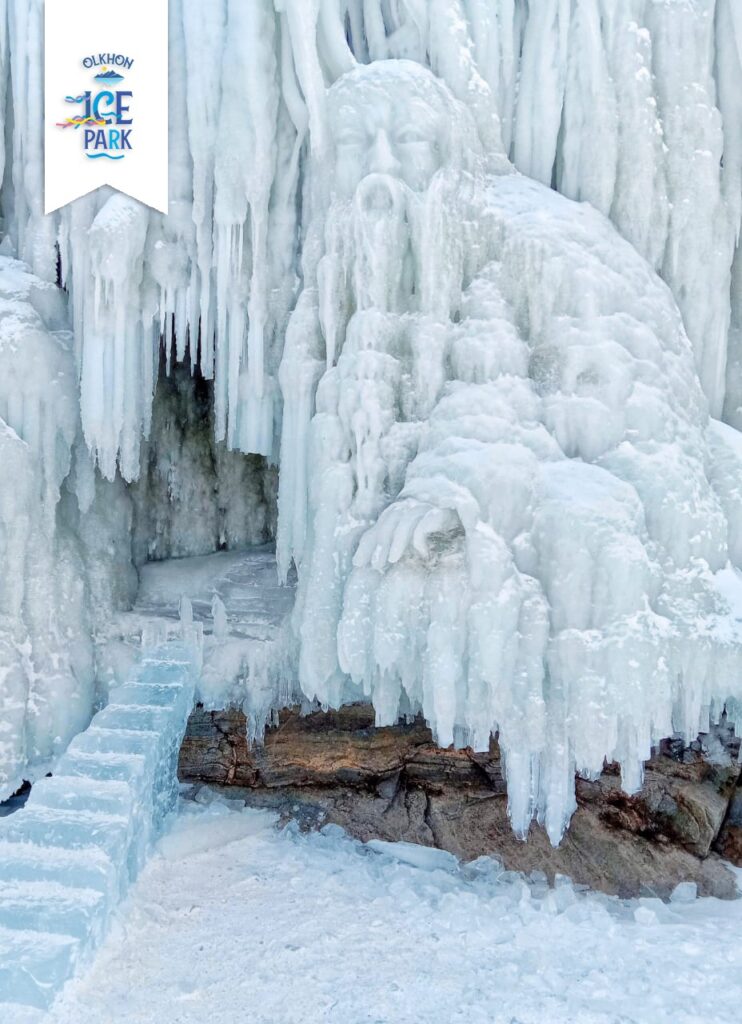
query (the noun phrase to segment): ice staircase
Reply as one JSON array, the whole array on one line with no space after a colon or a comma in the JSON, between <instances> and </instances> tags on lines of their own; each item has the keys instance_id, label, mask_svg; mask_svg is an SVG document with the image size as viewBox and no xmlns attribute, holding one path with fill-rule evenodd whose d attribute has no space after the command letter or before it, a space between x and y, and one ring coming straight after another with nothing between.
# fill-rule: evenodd
<instances>
[{"instance_id":1,"label":"ice staircase","mask_svg":"<svg viewBox=\"0 0 742 1024\"><path fill-rule=\"evenodd\" d=\"M89 727L75 739L57 764L53 776L35 783L25 807L0 821L0 1023L12 1024L39 1019L69 978L103 938L114 909L141 868L166 814L173 808L177 797L177 756L193 701L195 677L193 652L187 644L172 641L144 654L131 680L111 690L109 704L93 718Z\"/></svg>"}]
</instances>

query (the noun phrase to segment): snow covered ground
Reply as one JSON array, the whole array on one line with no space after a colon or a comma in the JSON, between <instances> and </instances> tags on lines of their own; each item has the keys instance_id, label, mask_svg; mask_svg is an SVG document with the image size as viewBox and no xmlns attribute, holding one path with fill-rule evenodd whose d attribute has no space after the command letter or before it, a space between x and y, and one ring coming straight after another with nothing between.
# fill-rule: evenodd
<instances>
[{"instance_id":1,"label":"snow covered ground","mask_svg":"<svg viewBox=\"0 0 742 1024\"><path fill-rule=\"evenodd\" d=\"M574 891L567 882L550 891L544 884L499 871L491 860L460 867L449 854L401 844L360 844L332 826L323 833L300 834L294 827L279 832L270 813L242 809L239 803L183 801L180 814L144 872L90 971L73 983L45 1021L49 1024L345 1024L455 1024L692 1024L737 1024L742 996L742 902L676 899L671 905L648 899L628 901Z\"/></svg>"}]
</instances>

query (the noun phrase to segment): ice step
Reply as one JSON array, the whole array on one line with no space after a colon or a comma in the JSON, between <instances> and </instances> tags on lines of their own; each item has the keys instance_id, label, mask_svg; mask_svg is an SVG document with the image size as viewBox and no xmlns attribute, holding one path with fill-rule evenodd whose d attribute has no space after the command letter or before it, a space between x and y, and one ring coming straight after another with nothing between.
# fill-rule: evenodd
<instances>
[{"instance_id":1,"label":"ice step","mask_svg":"<svg viewBox=\"0 0 742 1024\"><path fill-rule=\"evenodd\" d=\"M28 807L42 806L57 809L86 810L123 816L132 815L135 795L131 788L125 781L115 780L99 780L86 777L62 776L54 776L39 781L33 788L27 803Z\"/></svg>"},{"instance_id":2,"label":"ice step","mask_svg":"<svg viewBox=\"0 0 742 1024\"><path fill-rule=\"evenodd\" d=\"M44 932L19 930L0 927L0 1002L14 1002L47 1010L64 983L72 974L79 956L81 941L75 937Z\"/></svg>"},{"instance_id":3,"label":"ice step","mask_svg":"<svg viewBox=\"0 0 742 1024\"><path fill-rule=\"evenodd\" d=\"M126 817L89 811L76 811L42 807L30 807L0 822L0 839L18 842L30 842L42 846L70 849L85 849L91 847L102 849L115 861L120 861L126 857L128 851L130 824Z\"/></svg>"},{"instance_id":4,"label":"ice step","mask_svg":"<svg viewBox=\"0 0 742 1024\"><path fill-rule=\"evenodd\" d=\"M49 880L43 881L4 881L0 895L0 927L56 933L74 936L86 943L96 943L101 936L105 906L103 895L94 889L69 887Z\"/></svg>"},{"instance_id":5,"label":"ice step","mask_svg":"<svg viewBox=\"0 0 742 1024\"><path fill-rule=\"evenodd\" d=\"M112 690L110 696L117 704L144 707L172 707L178 704L182 699L182 689L180 685L165 684L161 685L155 682L145 683L127 682Z\"/></svg>"},{"instance_id":6,"label":"ice step","mask_svg":"<svg viewBox=\"0 0 742 1024\"><path fill-rule=\"evenodd\" d=\"M179 688L186 685L186 679L187 669L183 664L175 662L169 662L147 659L142 662L140 670L136 677L136 682L141 685L154 684L160 686L168 685Z\"/></svg>"},{"instance_id":7,"label":"ice step","mask_svg":"<svg viewBox=\"0 0 742 1024\"><path fill-rule=\"evenodd\" d=\"M145 778L146 760L143 755L125 754L88 753L79 751L69 751L58 761L56 770L59 775L83 777L100 781L119 780L129 783L136 790Z\"/></svg>"},{"instance_id":8,"label":"ice step","mask_svg":"<svg viewBox=\"0 0 742 1024\"><path fill-rule=\"evenodd\" d=\"M2 841L0 845L0 877L3 889L8 881L50 881L73 887L97 889L109 902L113 899L118 887L115 866L109 856L97 847L80 850L69 850L56 847L39 846L31 843Z\"/></svg>"},{"instance_id":9,"label":"ice step","mask_svg":"<svg viewBox=\"0 0 742 1024\"><path fill-rule=\"evenodd\" d=\"M95 719L96 726L109 729L152 731L162 733L170 730L173 725L171 708L164 706L157 706L151 707L117 703L110 704L99 713Z\"/></svg>"},{"instance_id":10,"label":"ice step","mask_svg":"<svg viewBox=\"0 0 742 1024\"><path fill-rule=\"evenodd\" d=\"M9 1007L47 1008L85 955L102 939L113 908L140 869L163 818L174 805L177 795L177 755L193 699L194 681L190 658L181 646L169 644L143 661L135 678L111 691L111 702L73 742L55 766L54 775L36 783L24 808L0 820L0 1024L21 1022Z\"/></svg>"},{"instance_id":11,"label":"ice step","mask_svg":"<svg viewBox=\"0 0 742 1024\"><path fill-rule=\"evenodd\" d=\"M74 739L69 748L70 753L136 754L152 761L156 756L160 735L155 732L146 732L130 730L99 728L94 720L90 727Z\"/></svg>"}]
</instances>

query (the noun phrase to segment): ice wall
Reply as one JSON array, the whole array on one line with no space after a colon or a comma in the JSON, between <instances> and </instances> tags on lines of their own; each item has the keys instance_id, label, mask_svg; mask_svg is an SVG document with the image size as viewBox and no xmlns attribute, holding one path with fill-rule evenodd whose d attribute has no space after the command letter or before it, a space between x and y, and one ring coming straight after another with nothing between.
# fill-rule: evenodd
<instances>
[{"instance_id":1,"label":"ice wall","mask_svg":"<svg viewBox=\"0 0 742 1024\"><path fill-rule=\"evenodd\" d=\"M62 750L77 731L88 723L93 693L92 650L83 559L77 539L58 509L61 487L70 469L79 416L76 378L63 298L57 287L34 278L21 263L0 256L0 581L0 800L11 794L23 778L31 776Z\"/></svg>"},{"instance_id":2,"label":"ice wall","mask_svg":"<svg viewBox=\"0 0 742 1024\"><path fill-rule=\"evenodd\" d=\"M139 474L139 437L148 431L160 336L175 340L179 359L196 350L203 375L216 381L216 438L238 449L277 458L281 410L277 380L285 323L300 283L300 209L306 216L318 198L305 175L309 153L320 159L329 152L325 87L357 63L401 56L430 66L471 109L485 152L493 164L505 152L522 172L602 211L669 283L681 308L712 415L735 418L742 402L737 334L732 335L727 389L728 324L740 301L738 283L730 296L731 270L739 231L742 170L740 14L735 0L472 0L255 0L249 4L176 0L171 3L171 204L168 218L101 190L51 217L42 217L42 0L4 0L0 17L0 97L11 103L2 208L17 253L44 279L55 280L58 242L64 281L70 290L86 439L105 476L112 477L118 462L126 480Z\"/></svg>"},{"instance_id":3,"label":"ice wall","mask_svg":"<svg viewBox=\"0 0 742 1024\"><path fill-rule=\"evenodd\" d=\"M305 260L305 289L289 323L280 375L285 402L279 507L278 563L300 565L296 623L301 642L299 682L306 695L330 706L365 695L372 699L380 726L421 710L439 742L485 749L496 732L506 764L511 817L522 835L536 815L557 842L574 806L574 771L594 776L607 758L620 762L625 789L635 791L652 744L675 731L693 737L738 689L742 650L716 575L739 558L736 529L741 462L728 434L708 434L708 405L696 372L694 353L670 290L603 215L517 173L491 174L470 113L429 73L413 62L391 60L355 69L329 90L330 129L337 153L330 201L310 227L321 240L318 261Z\"/></svg>"},{"instance_id":4,"label":"ice wall","mask_svg":"<svg viewBox=\"0 0 742 1024\"><path fill-rule=\"evenodd\" d=\"M738 556L739 456L729 434L707 435L708 413L742 425L742 262L738 248L742 191L742 22L733 0L171 0L171 203L166 218L104 189L47 218L41 214L42 0L0 0L0 100L7 114L2 191L5 244L48 283L60 276L68 292L82 436L70 484L84 513L69 512L86 557L105 548L98 526L110 526L117 558L126 561L121 532L131 511L121 483L139 478L143 438L150 433L161 346L214 382L215 442L280 462L279 561L299 566L300 680L307 696L331 703L369 692L382 722L422 707L441 740L482 744L496 727L506 752L514 822L521 831L535 812L558 838L572 804L572 769L595 772L606 755L621 760L626 787L635 787L652 739L675 728L692 735L733 690L738 673L735 628L726 612ZM413 107L400 113L382 81L391 66ZM380 69L375 101L357 106L367 64ZM119 495L106 508L90 459ZM111 597L112 575L89 573L90 586Z\"/></svg>"}]
</instances>

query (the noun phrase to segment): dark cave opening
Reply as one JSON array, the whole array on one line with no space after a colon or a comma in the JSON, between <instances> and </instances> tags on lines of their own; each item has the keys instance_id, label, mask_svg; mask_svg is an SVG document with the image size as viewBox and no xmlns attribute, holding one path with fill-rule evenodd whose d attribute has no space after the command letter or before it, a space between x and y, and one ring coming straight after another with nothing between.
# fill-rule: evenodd
<instances>
[{"instance_id":1,"label":"dark cave opening","mask_svg":"<svg viewBox=\"0 0 742 1024\"><path fill-rule=\"evenodd\" d=\"M197 366L192 371L188 352L184 361L166 366L165 352L161 352L158 381L154 398L150 436L142 450L140 479L129 487L133 505L133 553L135 563L206 554L222 550L235 550L274 541L276 528L278 472L264 457L228 450L225 443L214 440L214 383L204 377Z\"/></svg>"}]
</instances>

